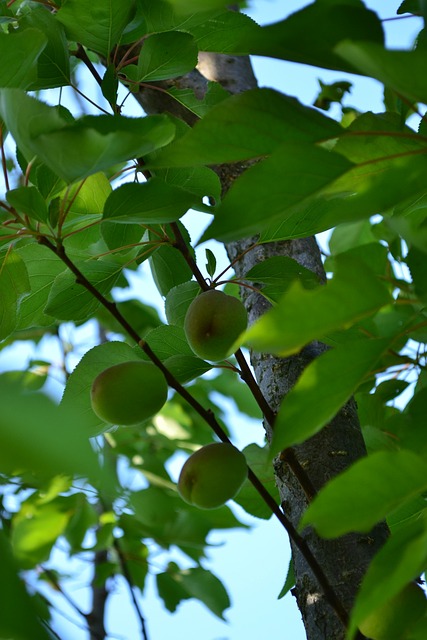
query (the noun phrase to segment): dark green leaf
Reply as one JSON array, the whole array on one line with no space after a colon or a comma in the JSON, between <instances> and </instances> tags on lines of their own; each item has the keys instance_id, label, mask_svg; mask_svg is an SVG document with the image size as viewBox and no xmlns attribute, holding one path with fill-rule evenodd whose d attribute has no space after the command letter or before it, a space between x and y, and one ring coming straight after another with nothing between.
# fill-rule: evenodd
<instances>
[{"instance_id":1,"label":"dark green leaf","mask_svg":"<svg viewBox=\"0 0 427 640\"><path fill-rule=\"evenodd\" d=\"M42 6L33 6L30 11L26 13L20 23L20 28L25 28L25 33L29 33L27 27L39 29L47 39L47 43L37 62L37 77L34 82L30 85L29 89L34 90L38 90L64 86L70 84L70 59L67 42L63 27L55 18L54 14L47 10Z\"/></svg>"},{"instance_id":2,"label":"dark green leaf","mask_svg":"<svg viewBox=\"0 0 427 640\"><path fill-rule=\"evenodd\" d=\"M167 294L165 301L165 312L169 324L183 327L186 313L188 308L192 301L200 291L200 287L197 282L191 280L171 288Z\"/></svg>"},{"instance_id":3,"label":"dark green leaf","mask_svg":"<svg viewBox=\"0 0 427 640\"><path fill-rule=\"evenodd\" d=\"M294 587L295 583L295 578L292 559L291 559L289 563L288 571L284 585L278 596L278 600L282 598Z\"/></svg>"},{"instance_id":4,"label":"dark green leaf","mask_svg":"<svg viewBox=\"0 0 427 640\"><path fill-rule=\"evenodd\" d=\"M396 452L378 452L360 460L326 485L307 509L301 522L301 526L312 524L323 537L331 538L336 537L352 531L369 532L374 525L427 489L427 466L425 461L414 453L404 450Z\"/></svg>"},{"instance_id":5,"label":"dark green leaf","mask_svg":"<svg viewBox=\"0 0 427 640\"><path fill-rule=\"evenodd\" d=\"M44 199L36 187L29 186L25 187L19 187L16 189L11 190L6 193L6 197L9 204L19 212L29 216L29 217L42 222L46 222L48 217L48 210Z\"/></svg>"},{"instance_id":6,"label":"dark green leaf","mask_svg":"<svg viewBox=\"0 0 427 640\"><path fill-rule=\"evenodd\" d=\"M187 191L170 185L158 178L152 178L148 182L140 183L130 183L120 186L110 194L105 204L103 221L114 221L124 223L150 224L155 223L165 223L177 221L197 201L196 197Z\"/></svg>"},{"instance_id":7,"label":"dark green leaf","mask_svg":"<svg viewBox=\"0 0 427 640\"><path fill-rule=\"evenodd\" d=\"M133 0L110 0L106 2L102 0L92 0L88 2L84 0L67 0L61 7L55 16L64 25L67 35L70 39L80 43L106 56L110 54L114 45L118 43L121 35L131 16L134 5Z\"/></svg>"},{"instance_id":8,"label":"dark green leaf","mask_svg":"<svg viewBox=\"0 0 427 640\"><path fill-rule=\"evenodd\" d=\"M335 137L342 131L340 126L334 121L311 108L302 105L294 98L288 97L270 89L253 89L224 100L210 110L189 132L167 148L157 154L150 164L156 167L181 167L239 161L269 154L286 141L313 142Z\"/></svg>"},{"instance_id":9,"label":"dark green leaf","mask_svg":"<svg viewBox=\"0 0 427 640\"><path fill-rule=\"evenodd\" d=\"M92 292L88 291L82 284L77 282L74 274L67 270L57 276L51 288L45 309L45 313L61 320L71 320L79 322L89 319L96 310L100 303L94 296ZM104 296L108 294L116 283L121 274L120 267L115 263L101 261L94 261L75 264L93 286Z\"/></svg>"},{"instance_id":10,"label":"dark green leaf","mask_svg":"<svg viewBox=\"0 0 427 640\"><path fill-rule=\"evenodd\" d=\"M318 277L315 273L304 267L295 260L285 256L273 256L251 268L246 274L245 279L257 284L261 283L265 285L261 290L263 295L275 302L278 302L284 293L288 290L292 283L296 280L300 282L304 289L312 289L319 285L320 281Z\"/></svg>"},{"instance_id":11,"label":"dark green leaf","mask_svg":"<svg viewBox=\"0 0 427 640\"><path fill-rule=\"evenodd\" d=\"M223 620L223 612L231 605L227 594L221 582L211 573L199 567L182 570L174 563L170 563L166 572L157 575L157 586L160 596L164 600L166 608L171 612L175 611L177 606L183 599L196 598L202 602L216 615Z\"/></svg>"},{"instance_id":12,"label":"dark green leaf","mask_svg":"<svg viewBox=\"0 0 427 640\"><path fill-rule=\"evenodd\" d=\"M172 288L182 283L190 281L193 275L189 266L182 255L178 250L171 246L164 245L159 247L153 254L150 259L150 265L155 283L161 295L165 297Z\"/></svg>"},{"instance_id":13,"label":"dark green leaf","mask_svg":"<svg viewBox=\"0 0 427 640\"><path fill-rule=\"evenodd\" d=\"M46 45L47 39L43 32L38 29L25 29L25 30L7 34L0 32L0 57L1 61L0 72L0 87L6 87L27 88L36 80L37 74L37 66L38 60Z\"/></svg>"},{"instance_id":14,"label":"dark green leaf","mask_svg":"<svg viewBox=\"0 0 427 640\"><path fill-rule=\"evenodd\" d=\"M0 553L2 560L2 570L0 580L0 596L2 604L2 614L0 620L0 636L7 638L32 638L32 640L49 640L49 637L38 619L34 605L25 589L23 582L18 576L18 567L15 562L13 557L11 548L4 532L0 530ZM26 615L21 615L24 610Z\"/></svg>"},{"instance_id":15,"label":"dark green leaf","mask_svg":"<svg viewBox=\"0 0 427 640\"><path fill-rule=\"evenodd\" d=\"M337 54L352 65L357 70L384 83L388 87L412 101L427 103L427 81L424 74L427 58L427 50L419 49L412 51L400 51L386 50L379 44L368 42L350 42L346 41L340 43L336 48ZM412 72L407 74L409 68Z\"/></svg>"}]
</instances>

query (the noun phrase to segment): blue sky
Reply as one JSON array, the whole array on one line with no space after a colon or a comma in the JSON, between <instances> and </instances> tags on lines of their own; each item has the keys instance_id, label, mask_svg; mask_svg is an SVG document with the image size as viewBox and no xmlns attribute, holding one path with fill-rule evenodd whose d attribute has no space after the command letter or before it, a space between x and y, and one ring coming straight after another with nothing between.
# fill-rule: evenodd
<instances>
[{"instance_id":1,"label":"blue sky","mask_svg":"<svg viewBox=\"0 0 427 640\"><path fill-rule=\"evenodd\" d=\"M253 525L251 530L215 533L209 540L214 546L209 552L205 567L211 569L225 584L232 600L232 608L226 613L228 624L218 620L196 601L185 601L174 615L167 613L157 595L153 581L149 581L146 592L141 600L142 609L147 621L149 640L163 640L171 638L190 640L258 640L265 637L275 637L284 640L305 640L305 635L297 608L291 594L278 602L277 597L283 585L289 563L289 546L286 533L274 519L267 522L251 519L239 509L242 520ZM303 103L312 104L318 90L318 79L328 82L348 79L354 82L354 88L345 103L363 109L381 110L382 87L374 81L275 60L254 59L253 64L260 85L272 87L299 98ZM116 594L111 600L108 612L107 627L112 637L124 640L136 640L141 637L125 584L119 579L114 586ZM259 23L275 22L308 3L298 0L254 0L248 13ZM390 47L408 46L419 29L419 21L414 19L386 22L388 42ZM230 409L230 419L237 437L236 442L240 447L252 441L262 442L263 436L261 424L249 423ZM87 611L89 604L85 582L89 576L87 566L83 564L78 568L78 580L69 583L69 592ZM58 616L56 628L62 640L86 640L88 634ZM384 19L394 17L401 0L366 2L367 6L379 12ZM12 359L17 367L29 357L28 351L5 351L0 354L0 369L9 368ZM61 602L61 608L67 615L75 617L74 613ZM164 565L167 556L159 556L157 561L160 568ZM58 551L58 562L63 559Z\"/></svg>"}]
</instances>

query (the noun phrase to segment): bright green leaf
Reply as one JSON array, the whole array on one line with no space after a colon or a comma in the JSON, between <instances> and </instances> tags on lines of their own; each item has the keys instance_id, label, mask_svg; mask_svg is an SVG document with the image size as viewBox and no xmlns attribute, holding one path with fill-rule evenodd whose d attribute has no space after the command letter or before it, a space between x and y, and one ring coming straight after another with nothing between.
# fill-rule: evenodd
<instances>
[{"instance_id":1,"label":"bright green leaf","mask_svg":"<svg viewBox=\"0 0 427 640\"><path fill-rule=\"evenodd\" d=\"M138 82L148 82L164 80L184 75L196 67L198 50L191 35L177 31L171 31L166 33L154 34L145 39L140 53L137 68L137 78Z\"/></svg>"},{"instance_id":2,"label":"bright green leaf","mask_svg":"<svg viewBox=\"0 0 427 640\"><path fill-rule=\"evenodd\" d=\"M365 575L352 613L349 629L349 638L352 638L359 623L378 607L385 603L389 599L398 594L405 585L423 573L427 560L427 538L426 515L425 513L415 521L398 532L391 535L374 558Z\"/></svg>"},{"instance_id":3,"label":"bright green leaf","mask_svg":"<svg viewBox=\"0 0 427 640\"><path fill-rule=\"evenodd\" d=\"M311 201L338 178L351 168L351 164L342 156L318 147L293 140L275 150L271 156L246 170L233 184L217 210L213 221L202 237L202 241L214 238L221 241L226 242L260 232L272 222L287 220L292 213L294 205L300 208L309 207ZM292 227L299 234L298 223L294 219Z\"/></svg>"},{"instance_id":4,"label":"bright green leaf","mask_svg":"<svg viewBox=\"0 0 427 640\"><path fill-rule=\"evenodd\" d=\"M418 494L427 490L427 463L414 453L402 450L397 452L384 451L375 453L354 463L351 467L329 482L321 491L308 508L301 522L301 526L313 525L320 535L329 538L337 537L352 531L369 532L374 525L406 503L412 501Z\"/></svg>"},{"instance_id":5,"label":"bright green leaf","mask_svg":"<svg viewBox=\"0 0 427 640\"><path fill-rule=\"evenodd\" d=\"M284 398L275 423L271 449L273 454L304 441L321 430L338 412L372 371L389 344L388 340L361 339L353 342L346 342L324 353L308 365L301 375L296 384Z\"/></svg>"},{"instance_id":6,"label":"bright green leaf","mask_svg":"<svg viewBox=\"0 0 427 640\"><path fill-rule=\"evenodd\" d=\"M25 263L17 251L11 250L4 255L0 263L0 298L1 302L0 309L0 341L6 338L15 330L17 323L17 317L21 302L26 294L30 292L30 284L27 269Z\"/></svg>"},{"instance_id":7,"label":"bright green leaf","mask_svg":"<svg viewBox=\"0 0 427 640\"><path fill-rule=\"evenodd\" d=\"M372 314L385 305L390 303L390 295L386 288L362 261L344 255L337 258L337 271L333 279L324 286L308 291L297 281L292 285L274 308L262 316L244 335L243 340L256 350L275 353L282 356L294 353L313 339L319 339L332 331L351 326L364 317Z\"/></svg>"},{"instance_id":8,"label":"bright green leaf","mask_svg":"<svg viewBox=\"0 0 427 640\"><path fill-rule=\"evenodd\" d=\"M2 89L0 93L0 112L20 149L29 162L36 155L55 173L68 182L72 182L103 170L109 169L112 165L146 154L170 142L174 135L175 127L167 116L161 115L142 118L128 118L110 115L86 116L70 124L56 107L51 107L15 89Z\"/></svg>"}]
</instances>

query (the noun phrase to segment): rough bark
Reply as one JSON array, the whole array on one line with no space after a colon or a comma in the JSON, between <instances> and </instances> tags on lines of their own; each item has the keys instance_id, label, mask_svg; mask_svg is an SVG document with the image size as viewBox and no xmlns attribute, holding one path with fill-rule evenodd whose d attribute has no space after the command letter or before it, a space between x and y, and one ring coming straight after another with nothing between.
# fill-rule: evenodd
<instances>
[{"instance_id":1,"label":"rough bark","mask_svg":"<svg viewBox=\"0 0 427 640\"><path fill-rule=\"evenodd\" d=\"M366 453L354 401L350 401L320 433L295 449L295 454L316 490ZM362 577L371 560L387 537L387 527L381 523L368 535L349 535L333 541L322 540L309 528L303 534L333 587L346 609L350 610ZM292 551L296 581L295 595L303 618L308 640L343 640L346 630L326 600L301 553L293 546ZM257 380L262 392L273 410L277 411L284 396L294 384L306 366L327 347L319 343L311 343L296 356L280 359L267 354L252 353L251 360ZM320 252L315 239L310 238L260 245L248 250L254 242L254 237L226 245L231 260L243 255L234 265L237 276L241 277L256 264L270 257L279 255L291 257L307 268L316 272L321 279L325 278ZM182 87L192 86L198 96L203 94L206 79L218 81L231 93L237 93L258 86L248 59L207 53L201 53L198 70L176 81ZM299 483L280 455L275 462L274 469L283 509L296 527L308 503ZM136 97L147 113L170 112L192 124L193 118L171 102L164 103L164 93L153 94L152 90L142 90ZM269 304L261 295L243 288L242 296L248 311L250 322L255 322L266 310ZM218 170L224 194L245 167L238 165L223 165ZM267 437L271 437L271 425L265 424Z\"/></svg>"}]
</instances>

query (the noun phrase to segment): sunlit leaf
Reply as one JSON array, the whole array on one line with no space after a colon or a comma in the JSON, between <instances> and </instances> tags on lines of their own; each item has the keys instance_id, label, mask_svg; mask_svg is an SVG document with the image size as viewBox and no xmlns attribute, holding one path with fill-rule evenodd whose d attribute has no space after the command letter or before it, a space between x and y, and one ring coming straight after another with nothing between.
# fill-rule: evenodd
<instances>
[{"instance_id":1,"label":"sunlit leaf","mask_svg":"<svg viewBox=\"0 0 427 640\"><path fill-rule=\"evenodd\" d=\"M312 524L322 536L330 538L337 537L351 531L367 532L377 523L422 492L427 489L426 462L414 453L403 450L396 452L378 452L358 461L350 468L332 480L323 488L305 513L300 526Z\"/></svg>"},{"instance_id":2,"label":"sunlit leaf","mask_svg":"<svg viewBox=\"0 0 427 640\"><path fill-rule=\"evenodd\" d=\"M332 331L342 328L347 328L362 318L373 313L390 302L390 295L386 288L362 261L344 255L337 259L337 273L325 286L307 290L296 280L273 309L265 314L244 335L243 340L256 350L276 353L280 355L288 355L297 351L313 339L318 339Z\"/></svg>"},{"instance_id":3,"label":"sunlit leaf","mask_svg":"<svg viewBox=\"0 0 427 640\"><path fill-rule=\"evenodd\" d=\"M367 340L362 339L352 342L346 342L322 354L307 366L295 385L283 400L275 425L270 451L274 454L286 448L302 442L319 431L332 419L350 398L364 380L372 371L389 344L387 339Z\"/></svg>"}]
</instances>

